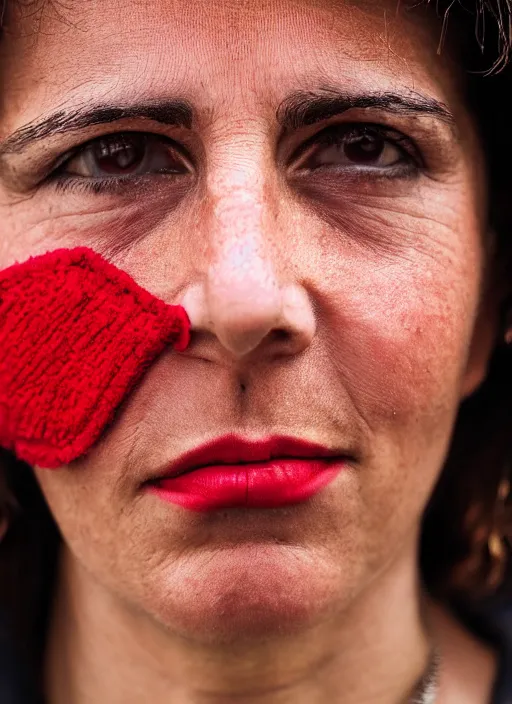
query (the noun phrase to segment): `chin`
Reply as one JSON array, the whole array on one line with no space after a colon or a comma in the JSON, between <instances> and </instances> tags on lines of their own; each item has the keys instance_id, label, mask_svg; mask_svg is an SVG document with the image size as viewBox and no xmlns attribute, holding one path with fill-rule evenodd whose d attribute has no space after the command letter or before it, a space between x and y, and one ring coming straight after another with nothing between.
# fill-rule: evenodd
<instances>
[{"instance_id":1,"label":"chin","mask_svg":"<svg viewBox=\"0 0 512 704\"><path fill-rule=\"evenodd\" d=\"M339 607L340 593L335 577L339 572L339 567L334 563L329 567L324 560L318 561L309 549L278 545L242 545L202 553L188 559L184 564L170 568L164 580L152 583L149 611L166 628L188 639L207 644L237 644L253 642L263 638L280 637L307 630L325 618L335 602Z\"/></svg>"}]
</instances>

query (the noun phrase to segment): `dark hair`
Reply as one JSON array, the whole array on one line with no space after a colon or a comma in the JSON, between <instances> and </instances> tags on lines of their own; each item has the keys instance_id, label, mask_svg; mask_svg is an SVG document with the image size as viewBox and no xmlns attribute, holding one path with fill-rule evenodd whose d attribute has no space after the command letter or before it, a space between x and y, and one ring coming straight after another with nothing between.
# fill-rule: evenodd
<instances>
[{"instance_id":1,"label":"dark hair","mask_svg":"<svg viewBox=\"0 0 512 704\"><path fill-rule=\"evenodd\" d=\"M492 593L509 593L512 582L510 554L511 517L512 513L509 487L512 453L512 352L498 340L491 361L487 378L479 390L461 405L448 457L424 516L421 550L421 564L424 583L434 596L454 604L473 601ZM490 202L488 218L497 235L497 249L490 268L496 280L512 281L512 241L510 234L512 219L512 131L509 126L510 116L505 106L512 87L510 11L509 0L478 0L474 8L451 2L447 11L439 0L433 8L425 7L425 12L437 13L441 22L441 42L456 43L466 74L467 99L477 121L488 164ZM19 632L30 634L37 613L38 597L51 591L51 582L59 541L57 529L30 468L5 451L0 451L0 516L7 515L11 525L0 547L0 601L7 601L16 617ZM44 5L46 0L35 0L36 4Z\"/></svg>"}]
</instances>

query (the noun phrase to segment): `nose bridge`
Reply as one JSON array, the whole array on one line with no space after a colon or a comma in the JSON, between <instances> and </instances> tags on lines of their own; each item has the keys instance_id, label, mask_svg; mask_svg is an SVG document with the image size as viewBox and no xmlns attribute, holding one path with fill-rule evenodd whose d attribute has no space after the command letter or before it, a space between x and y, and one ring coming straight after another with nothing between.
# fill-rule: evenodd
<instances>
[{"instance_id":1,"label":"nose bridge","mask_svg":"<svg viewBox=\"0 0 512 704\"><path fill-rule=\"evenodd\" d=\"M254 177L250 179L236 178L224 183L213 196L213 208L210 239L211 259L209 263L205 291L208 309L218 337L229 346L240 346L240 351L252 348L279 322L282 312L282 292L273 255L278 249L270 241L275 224L271 222L269 199L264 197L261 178ZM234 339L234 331L238 333L236 343Z\"/></svg>"},{"instance_id":2,"label":"nose bridge","mask_svg":"<svg viewBox=\"0 0 512 704\"><path fill-rule=\"evenodd\" d=\"M285 346L289 354L296 353L309 344L315 329L314 315L306 291L294 280L292 271L287 271L286 232L280 231L279 214L279 189L272 182L272 168L266 169L264 159L250 161L246 159L225 159L222 171L212 174L208 186L208 211L206 216L204 234L208 241L206 268L202 280L188 290L183 301L192 322L193 330L206 330L214 334L223 346L234 356L241 357L258 347L263 340L281 340L281 352ZM270 337L272 330L284 333L285 343L282 335Z\"/></svg>"},{"instance_id":3,"label":"nose bridge","mask_svg":"<svg viewBox=\"0 0 512 704\"><path fill-rule=\"evenodd\" d=\"M209 193L213 207L213 220L212 243L214 248L222 244L226 238L235 237L241 242L246 235L252 239L261 238L262 243L270 233L268 227L272 214L275 210L272 206L271 165L267 164L266 151L262 146L249 143L238 145L238 140L230 155L218 155L217 160L224 161L223 165L211 174L208 186ZM239 154L245 150L246 154Z\"/></svg>"},{"instance_id":4,"label":"nose bridge","mask_svg":"<svg viewBox=\"0 0 512 704\"><path fill-rule=\"evenodd\" d=\"M277 224L271 214L270 193L265 194L261 179L254 178L250 184L237 182L228 184L214 200L211 234L211 259L209 263L208 282L210 291L229 286L232 294L240 287L252 286L265 289L268 293L279 286L277 279L279 264L276 255L280 250L277 240ZM230 290L222 292L229 295Z\"/></svg>"}]
</instances>

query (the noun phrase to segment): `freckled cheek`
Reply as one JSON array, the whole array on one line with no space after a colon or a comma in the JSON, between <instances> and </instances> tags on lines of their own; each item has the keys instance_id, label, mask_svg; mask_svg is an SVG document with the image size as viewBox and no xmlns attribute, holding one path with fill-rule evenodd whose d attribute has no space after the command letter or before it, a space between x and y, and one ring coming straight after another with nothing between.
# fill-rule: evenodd
<instances>
[{"instance_id":1,"label":"freckled cheek","mask_svg":"<svg viewBox=\"0 0 512 704\"><path fill-rule=\"evenodd\" d=\"M347 295L337 308L336 319L331 322L336 339L333 348L336 366L351 397L365 415L371 414L394 423L401 421L409 424L419 417L452 414L458 404L472 326L473 317L471 312L476 304L473 291L463 285L458 289L444 281L432 280L421 288L405 279L391 277L386 284L376 285L374 291L359 292L356 300Z\"/></svg>"},{"instance_id":2,"label":"freckled cheek","mask_svg":"<svg viewBox=\"0 0 512 704\"><path fill-rule=\"evenodd\" d=\"M61 247L88 246L110 259L114 259L124 252L133 249L139 243L157 239L160 235L168 238L171 229L173 244L187 241L194 218L184 213L180 206L187 190L184 184L171 190L154 188L151 192L122 197L110 195L78 195L68 194L64 197L57 197L45 192L35 195L30 201L18 199L17 203L3 207L0 199L0 221L2 225L2 241L0 245L0 268L4 268L16 260L22 260ZM4 249L8 253L3 256Z\"/></svg>"}]
</instances>

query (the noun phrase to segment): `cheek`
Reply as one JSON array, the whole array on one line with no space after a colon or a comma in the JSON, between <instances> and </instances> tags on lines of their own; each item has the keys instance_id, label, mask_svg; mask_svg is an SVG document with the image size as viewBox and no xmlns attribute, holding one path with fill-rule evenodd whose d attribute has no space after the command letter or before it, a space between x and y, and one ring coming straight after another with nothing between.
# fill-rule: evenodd
<instances>
[{"instance_id":1,"label":"cheek","mask_svg":"<svg viewBox=\"0 0 512 704\"><path fill-rule=\"evenodd\" d=\"M461 317L463 311L455 300L451 306L443 297L442 287L435 284L420 291L414 290L413 283L390 275L387 287L377 285L378 295L373 291L365 291L361 297L362 308L354 312L354 317L347 311L338 316L341 340L336 357L338 370L354 391L360 390L361 398L371 404L373 400L391 415L416 411L424 413L437 401L453 399L463 369L464 349L468 331Z\"/></svg>"},{"instance_id":2,"label":"cheek","mask_svg":"<svg viewBox=\"0 0 512 704\"><path fill-rule=\"evenodd\" d=\"M422 248L410 249L407 255L388 259L358 250L340 261L337 273L326 278L322 285L326 315L324 322L332 378L336 378L340 394L361 428L362 453L357 492L360 509L355 516L367 564L376 569L382 564L383 556L389 555L407 537L416 537L420 518L444 463L462 394L470 345L479 299L481 262L476 234L473 242L448 249L433 245L428 253Z\"/></svg>"},{"instance_id":3,"label":"cheek","mask_svg":"<svg viewBox=\"0 0 512 704\"><path fill-rule=\"evenodd\" d=\"M351 244L338 259L337 269L322 279L321 291L325 313L324 321L330 359L337 377L366 426L378 432L386 428L391 432L427 444L435 437L447 437L460 402L468 363L468 356L479 301L482 254L478 230L439 228L439 234L411 229L419 223L410 220L408 246L400 245L384 253L375 248ZM384 225L382 237L392 236Z\"/></svg>"},{"instance_id":4,"label":"cheek","mask_svg":"<svg viewBox=\"0 0 512 704\"><path fill-rule=\"evenodd\" d=\"M428 406L428 395L436 396L450 390L463 372L479 302L484 255L481 226L475 206L460 195L468 189L468 184L457 183L452 187L423 189L408 195L360 197L359 202L352 195L346 198L345 208L330 210L337 223L326 223L321 240L330 266L322 290L333 318L328 327L340 337L340 351L352 353L356 362L367 366L373 383L389 374L397 384L390 387L389 402L400 405L401 388L409 397L408 386L420 405L422 396Z\"/></svg>"},{"instance_id":5,"label":"cheek","mask_svg":"<svg viewBox=\"0 0 512 704\"><path fill-rule=\"evenodd\" d=\"M74 203L72 198L66 199L64 205L58 200L36 194L28 206L24 200L17 206L0 206L0 220L2 224L2 237L0 241L0 268L5 268L16 261L24 261L31 256L36 256L55 249L87 246L114 263L119 254L147 236L165 220L171 207L168 202L172 198L148 198L129 203L117 203L111 198L98 197L99 203L91 202L84 206L79 199Z\"/></svg>"},{"instance_id":6,"label":"cheek","mask_svg":"<svg viewBox=\"0 0 512 704\"><path fill-rule=\"evenodd\" d=\"M167 512L165 526L157 514L150 516L140 504L141 497L120 490L122 462L119 447L110 459L106 456L100 467L86 459L67 468L52 470L35 468L35 473L44 496L64 538L66 546L78 562L94 575L101 583L110 585L114 591L126 589L131 592L141 580L141 569L158 572L159 564L163 554L167 556L179 553L180 543L179 523L175 525ZM159 539L155 542L155 530Z\"/></svg>"}]
</instances>

